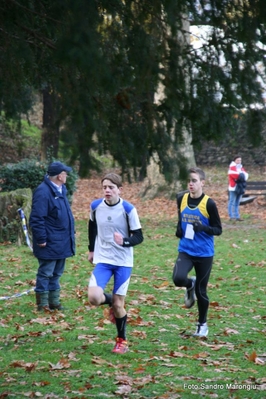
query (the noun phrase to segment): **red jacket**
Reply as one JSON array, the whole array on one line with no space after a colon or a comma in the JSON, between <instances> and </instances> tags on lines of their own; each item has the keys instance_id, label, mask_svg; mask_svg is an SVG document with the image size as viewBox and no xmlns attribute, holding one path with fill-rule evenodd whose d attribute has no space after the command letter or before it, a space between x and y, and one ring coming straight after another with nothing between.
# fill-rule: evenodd
<instances>
[{"instance_id":1,"label":"red jacket","mask_svg":"<svg viewBox=\"0 0 266 399\"><path fill-rule=\"evenodd\" d=\"M228 175L228 185L229 183L228 190L231 191L235 191L236 184L236 180L237 180L240 173L244 173L246 181L248 178L248 174L242 166L241 164L236 164L233 160L229 166Z\"/></svg>"}]
</instances>

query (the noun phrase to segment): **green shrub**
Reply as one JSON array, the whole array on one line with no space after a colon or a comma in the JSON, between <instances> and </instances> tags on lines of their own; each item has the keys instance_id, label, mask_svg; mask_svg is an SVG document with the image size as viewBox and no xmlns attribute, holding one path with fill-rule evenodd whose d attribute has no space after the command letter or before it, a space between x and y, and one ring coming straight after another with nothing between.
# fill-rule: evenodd
<instances>
[{"instance_id":1,"label":"green shrub","mask_svg":"<svg viewBox=\"0 0 266 399\"><path fill-rule=\"evenodd\" d=\"M27 159L15 164L10 164L0 167L0 188L2 192L8 192L16 190L22 188L30 188L33 190L42 182L45 175L48 167L48 163L47 163L32 159ZM76 182L78 178L77 172L73 169L66 181L66 185L68 192L68 198L71 203L73 194L76 190Z\"/></svg>"}]
</instances>

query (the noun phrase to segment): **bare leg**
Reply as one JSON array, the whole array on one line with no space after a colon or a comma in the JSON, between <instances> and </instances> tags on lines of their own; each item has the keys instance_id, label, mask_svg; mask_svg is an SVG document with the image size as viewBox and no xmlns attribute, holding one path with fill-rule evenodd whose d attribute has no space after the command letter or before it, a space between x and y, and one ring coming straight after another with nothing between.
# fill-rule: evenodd
<instances>
[{"instance_id":1,"label":"bare leg","mask_svg":"<svg viewBox=\"0 0 266 399\"><path fill-rule=\"evenodd\" d=\"M125 296L114 294L113 297L113 302L112 307L116 318L122 318L126 315L125 304Z\"/></svg>"},{"instance_id":2,"label":"bare leg","mask_svg":"<svg viewBox=\"0 0 266 399\"><path fill-rule=\"evenodd\" d=\"M95 306L99 306L105 302L105 298L103 289L101 287L95 286L97 287L89 287L88 290L88 298L90 303Z\"/></svg>"}]
</instances>

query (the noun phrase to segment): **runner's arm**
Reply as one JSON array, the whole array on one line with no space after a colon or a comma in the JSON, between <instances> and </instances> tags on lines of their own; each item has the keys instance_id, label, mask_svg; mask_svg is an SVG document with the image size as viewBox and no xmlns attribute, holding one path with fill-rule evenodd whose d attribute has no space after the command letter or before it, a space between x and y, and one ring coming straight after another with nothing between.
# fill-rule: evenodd
<instances>
[{"instance_id":1,"label":"runner's arm","mask_svg":"<svg viewBox=\"0 0 266 399\"><path fill-rule=\"evenodd\" d=\"M135 246L139 244L144 240L142 232L142 229L137 229L137 230L130 231L131 235L130 237L124 237L123 240L123 247L131 247Z\"/></svg>"},{"instance_id":2,"label":"runner's arm","mask_svg":"<svg viewBox=\"0 0 266 399\"><path fill-rule=\"evenodd\" d=\"M216 204L211 198L209 198L207 204L207 209L209 216L209 226L205 226L207 227L207 231L205 231L207 234L212 235L218 236L222 234L222 226L220 218Z\"/></svg>"},{"instance_id":3,"label":"runner's arm","mask_svg":"<svg viewBox=\"0 0 266 399\"><path fill-rule=\"evenodd\" d=\"M93 252L94 250L95 241L97 234L97 224L96 220L92 221L91 218L88 223L88 239L89 243L88 248L90 252Z\"/></svg>"}]
</instances>

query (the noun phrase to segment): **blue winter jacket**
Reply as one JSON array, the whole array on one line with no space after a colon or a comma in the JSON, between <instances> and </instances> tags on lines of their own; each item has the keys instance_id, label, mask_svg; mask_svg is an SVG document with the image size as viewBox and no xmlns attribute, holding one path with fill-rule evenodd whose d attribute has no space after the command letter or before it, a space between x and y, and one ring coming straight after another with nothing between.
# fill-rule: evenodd
<instances>
[{"instance_id":1,"label":"blue winter jacket","mask_svg":"<svg viewBox=\"0 0 266 399\"><path fill-rule=\"evenodd\" d=\"M75 254L75 241L74 220L70 206L66 195L67 191L65 185L62 186L62 195L51 182L47 176L45 176L43 181L36 189L33 194L32 207L29 222L32 231L33 241L33 251L35 256L40 259L51 259L55 260L60 259L64 259ZM46 247L41 247L36 244L46 243Z\"/></svg>"}]
</instances>

